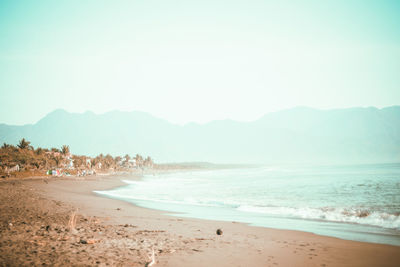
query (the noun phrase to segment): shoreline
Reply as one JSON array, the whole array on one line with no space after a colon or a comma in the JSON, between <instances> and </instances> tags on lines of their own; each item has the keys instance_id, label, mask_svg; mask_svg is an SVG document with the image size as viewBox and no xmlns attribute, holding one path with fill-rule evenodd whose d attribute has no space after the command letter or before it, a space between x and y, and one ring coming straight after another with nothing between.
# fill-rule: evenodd
<instances>
[{"instance_id":1,"label":"shoreline","mask_svg":"<svg viewBox=\"0 0 400 267\"><path fill-rule=\"evenodd\" d=\"M227 213L224 208L214 208L213 212L206 211L212 208L208 207L201 212L208 215L199 217L199 213L191 211L190 208L195 209L198 207L187 204L189 208L179 211L167 208L164 205L160 206L156 204L149 205L147 200L136 200L130 201L129 199L125 200L118 197L110 196L101 192L117 189L121 186L127 186L130 184L123 182L114 187L93 191L97 196L120 201L126 202L137 207L143 208L160 212L162 214L178 218L187 218L218 222L233 222L243 224L252 227L258 227L270 229L304 232L326 237L331 237L345 240L376 244L390 245L400 247L400 236L386 229L371 225L335 221L313 220L307 220L299 218L290 218L270 216L269 220L273 221L273 223L269 222L266 225L262 223L252 222L241 215L233 214L231 212ZM302 227L290 223L296 228L292 228L282 225L288 225L286 220L297 221ZM141 176L130 177L128 175L126 179L120 179L121 181L126 180L136 181L141 179ZM329 228L336 227L338 230L327 233L320 229L324 227ZM249 216L260 216L256 213L248 213ZM306 226L317 229L315 232ZM226 214L219 218L219 213ZM363 236L360 235L362 232Z\"/></svg>"},{"instance_id":2,"label":"shoreline","mask_svg":"<svg viewBox=\"0 0 400 267\"><path fill-rule=\"evenodd\" d=\"M176 204L172 203L162 204L156 201L135 199L135 200L125 199L117 196L104 194L102 192L112 190L117 188L110 188L105 190L99 190L95 192L98 196L114 199L121 200L140 207L158 211L164 214L175 217L226 222L233 221L254 227L260 227L272 229L290 230L311 233L322 236L339 238L339 239L369 243L384 244L396 246L400 246L400 236L398 232L389 228L385 228L374 225L356 223L330 220L306 219L295 217L288 217L270 216L253 212L248 212L245 214L238 212L233 212L229 209L221 207L210 207L204 208L189 204ZM210 171L208 168L194 171ZM162 175L171 172L155 172ZM129 182L122 184L122 186L128 186ZM137 180L135 179L128 179L132 177L127 176L128 180ZM247 216L252 217L252 219L245 218ZM149 173L143 175L151 176ZM182 208L183 205L188 208ZM177 170L174 172L182 172Z\"/></svg>"},{"instance_id":3,"label":"shoreline","mask_svg":"<svg viewBox=\"0 0 400 267\"><path fill-rule=\"evenodd\" d=\"M168 212L143 208L124 201L100 196L92 191L97 190L105 190L125 185L122 181L123 177L119 174L110 176L76 177L65 177L53 179L25 179L21 181L2 181L1 186L9 187L16 183L48 201L52 201L72 209L78 209L77 214L84 219L97 220L99 225L108 229L121 228L127 233L127 228L132 232L120 238L120 242L135 239L142 239L140 244L132 244L129 248L116 246L112 252L117 256L127 249L126 256L112 257L111 265L117 262L122 265L144 266L150 262L152 250L155 250L156 266L315 266L398 266L400 262L400 247L396 246L345 240L333 237L321 236L312 233L289 230L284 230L253 226L244 223L213 221L166 215ZM105 245L110 240L116 239L110 234L99 238L97 232L88 234L95 240L100 240L91 246L96 246L96 251L101 252ZM107 259L102 259L98 264L95 260L94 265L107 265ZM220 237L214 233L219 228L223 229L223 233ZM83 250L87 250L88 246L78 243ZM77 240L71 244L74 248ZM126 175L131 179L136 176ZM67 252L72 249L65 248ZM135 253L131 255L132 249ZM122 227L127 225L132 227Z\"/></svg>"}]
</instances>

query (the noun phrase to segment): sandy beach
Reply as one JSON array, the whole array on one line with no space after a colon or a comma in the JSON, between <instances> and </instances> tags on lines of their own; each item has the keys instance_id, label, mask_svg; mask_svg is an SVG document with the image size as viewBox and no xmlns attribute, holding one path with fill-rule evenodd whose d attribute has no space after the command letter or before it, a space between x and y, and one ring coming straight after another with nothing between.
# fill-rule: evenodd
<instances>
[{"instance_id":1,"label":"sandy beach","mask_svg":"<svg viewBox=\"0 0 400 267\"><path fill-rule=\"evenodd\" d=\"M98 196L92 191L108 189L123 185L120 176L92 176L94 177L41 178L18 180L1 180L0 185L0 210L1 214L0 235L0 266L164 266L400 266L400 247L387 245L350 241L303 232L249 226L241 223L210 221L169 216L160 211L146 209L121 201ZM223 230L223 235L215 235L218 228ZM71 217L73 222L76 214L76 225L71 226Z\"/></svg>"}]
</instances>

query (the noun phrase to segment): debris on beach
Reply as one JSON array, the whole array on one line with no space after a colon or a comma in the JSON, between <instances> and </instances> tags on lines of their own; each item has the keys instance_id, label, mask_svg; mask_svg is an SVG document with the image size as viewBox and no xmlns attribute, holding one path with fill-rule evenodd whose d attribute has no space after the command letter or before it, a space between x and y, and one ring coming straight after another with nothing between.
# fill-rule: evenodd
<instances>
[{"instance_id":1,"label":"debris on beach","mask_svg":"<svg viewBox=\"0 0 400 267\"><path fill-rule=\"evenodd\" d=\"M154 248L152 248L152 253L150 257L148 258L152 261L150 262L145 265L146 267L148 266L152 266L156 263L155 256Z\"/></svg>"},{"instance_id":2,"label":"debris on beach","mask_svg":"<svg viewBox=\"0 0 400 267\"><path fill-rule=\"evenodd\" d=\"M46 265L75 266L79 265L92 266L98 265L121 266L153 266L162 265L165 255L181 252L193 252L201 249L200 243L204 242L203 238L197 239L179 236L162 229L140 228L127 222L119 224L109 223L106 217L89 216L79 213L77 208L61 202L41 197L38 192L18 181L13 184L9 182L0 185L0 213L4 216L0 216L0 266L39 266Z\"/></svg>"},{"instance_id":3,"label":"debris on beach","mask_svg":"<svg viewBox=\"0 0 400 267\"><path fill-rule=\"evenodd\" d=\"M76 211L73 211L71 214L70 218L68 222L68 227L71 233L75 233L77 232L75 228L76 226L76 222L77 218L76 215Z\"/></svg>"},{"instance_id":4,"label":"debris on beach","mask_svg":"<svg viewBox=\"0 0 400 267\"><path fill-rule=\"evenodd\" d=\"M223 233L222 229L217 229L216 234L218 235L222 235Z\"/></svg>"}]
</instances>

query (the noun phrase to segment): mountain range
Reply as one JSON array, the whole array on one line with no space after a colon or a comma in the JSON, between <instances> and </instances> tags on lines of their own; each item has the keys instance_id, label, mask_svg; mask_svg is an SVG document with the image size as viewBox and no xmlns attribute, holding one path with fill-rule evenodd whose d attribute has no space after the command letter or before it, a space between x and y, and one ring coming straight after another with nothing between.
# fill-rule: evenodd
<instances>
[{"instance_id":1,"label":"mountain range","mask_svg":"<svg viewBox=\"0 0 400 267\"><path fill-rule=\"evenodd\" d=\"M101 153L115 155L136 154L149 155L157 162L178 162L201 161L220 163L363 163L400 162L400 105L378 109L374 107L324 110L301 107L270 113L257 120L250 122L242 122L230 120L213 121L205 124L189 123L185 125L177 125L143 112L129 112L113 111L102 114L95 114L91 112L79 113L72 113L59 109L50 113L36 123L20 126L0 124L0 142L15 144L22 138L29 140L34 147L60 147L66 143L74 154L96 155Z\"/></svg>"}]
</instances>

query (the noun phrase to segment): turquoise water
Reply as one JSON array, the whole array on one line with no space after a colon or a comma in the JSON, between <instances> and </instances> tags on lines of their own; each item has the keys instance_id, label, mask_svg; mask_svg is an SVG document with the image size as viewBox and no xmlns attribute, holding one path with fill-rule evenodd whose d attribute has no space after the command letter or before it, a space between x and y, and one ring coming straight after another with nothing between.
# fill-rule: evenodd
<instances>
[{"instance_id":1,"label":"turquoise water","mask_svg":"<svg viewBox=\"0 0 400 267\"><path fill-rule=\"evenodd\" d=\"M400 245L400 164L366 165L289 167L275 166L241 169L233 169L187 172L146 176L140 181L125 181L128 185L107 191L97 191L97 193L110 197L124 200L144 207L168 211L181 216L217 220L243 222L258 226L305 231L352 240Z\"/></svg>"}]
</instances>

